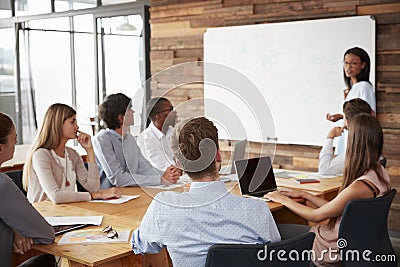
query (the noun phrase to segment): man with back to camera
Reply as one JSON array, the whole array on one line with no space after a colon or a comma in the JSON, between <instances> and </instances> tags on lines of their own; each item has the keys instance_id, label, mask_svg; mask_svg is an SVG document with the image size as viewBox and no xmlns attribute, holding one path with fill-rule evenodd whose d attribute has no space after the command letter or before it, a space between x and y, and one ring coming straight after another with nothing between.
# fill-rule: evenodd
<instances>
[{"instance_id":1,"label":"man with back to camera","mask_svg":"<svg viewBox=\"0 0 400 267\"><path fill-rule=\"evenodd\" d=\"M362 113L366 113L371 114L372 110L369 104L365 101L359 98L355 98L345 102L343 105L344 121L344 127L333 127L328 133L326 141L320 152L319 159L319 173L323 175L336 175L343 172L345 161L345 153L340 154L335 157L333 155L333 139L342 135L343 130L347 127L348 122L356 115Z\"/></svg>"},{"instance_id":2,"label":"man with back to camera","mask_svg":"<svg viewBox=\"0 0 400 267\"><path fill-rule=\"evenodd\" d=\"M131 109L130 98L121 93L113 94L107 96L99 107L99 116L103 121L107 128L99 131L92 140L97 163L99 168L101 188L133 186L139 185L140 186L174 183L178 180L181 173L180 169L173 166L168 167L165 172L159 170L153 167L142 155L134 137L129 132L129 127L134 124L133 117L134 111Z\"/></svg>"},{"instance_id":3,"label":"man with back to camera","mask_svg":"<svg viewBox=\"0 0 400 267\"><path fill-rule=\"evenodd\" d=\"M280 234L267 204L263 201L252 199L230 194L227 190L223 181L218 181L219 177L218 170L221 163L221 155L218 143L218 132L213 123L204 117L200 117L180 122L176 125L171 138L171 146L178 166L182 168L192 180L189 192L176 192L168 191L157 194L148 208L139 228L134 231L131 241L134 254L153 253L158 253L162 248L166 247L172 260L173 266L204 266L209 247L216 243L236 243L249 244L275 242L280 241Z\"/></svg>"},{"instance_id":4,"label":"man with back to camera","mask_svg":"<svg viewBox=\"0 0 400 267\"><path fill-rule=\"evenodd\" d=\"M163 97L157 97L149 100L146 107L149 120L151 121L149 125L138 137L138 144L144 157L155 167L161 170L165 170L172 164L174 164L173 157L170 145L170 139L177 117L173 107L170 101Z\"/></svg>"}]
</instances>

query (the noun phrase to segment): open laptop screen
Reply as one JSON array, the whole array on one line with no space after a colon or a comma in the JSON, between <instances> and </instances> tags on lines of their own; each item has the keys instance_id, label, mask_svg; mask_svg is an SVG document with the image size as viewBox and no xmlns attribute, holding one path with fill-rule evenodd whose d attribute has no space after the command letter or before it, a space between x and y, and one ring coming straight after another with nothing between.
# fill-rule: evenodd
<instances>
[{"instance_id":1,"label":"open laptop screen","mask_svg":"<svg viewBox=\"0 0 400 267\"><path fill-rule=\"evenodd\" d=\"M228 174L232 174L236 173L235 170L234 163L236 160L240 160L245 158L246 153L247 139L245 139L240 141L239 141L235 144L231 159L232 160L232 164L231 165L223 166L219 172L220 174L224 175Z\"/></svg>"},{"instance_id":2,"label":"open laptop screen","mask_svg":"<svg viewBox=\"0 0 400 267\"><path fill-rule=\"evenodd\" d=\"M238 160L244 159L246 154L247 139L243 139L245 140L238 141L235 145L234 151L233 155L232 160L231 174L234 174L235 172L234 162Z\"/></svg>"},{"instance_id":3,"label":"open laptop screen","mask_svg":"<svg viewBox=\"0 0 400 267\"><path fill-rule=\"evenodd\" d=\"M235 165L236 171L238 175L240 188L242 195L249 195L259 197L261 197L268 192L273 191L277 189L275 178L273 171L270 157L266 156L265 157L255 158L240 160L235 161Z\"/></svg>"}]
</instances>

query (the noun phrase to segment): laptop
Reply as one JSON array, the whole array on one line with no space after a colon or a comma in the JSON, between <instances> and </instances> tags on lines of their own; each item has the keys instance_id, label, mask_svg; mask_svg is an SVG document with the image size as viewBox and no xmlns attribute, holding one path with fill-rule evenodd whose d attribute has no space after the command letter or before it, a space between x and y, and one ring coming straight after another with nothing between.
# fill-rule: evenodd
<instances>
[{"instance_id":1,"label":"laptop","mask_svg":"<svg viewBox=\"0 0 400 267\"><path fill-rule=\"evenodd\" d=\"M266 156L262 157L240 160L234 162L236 170L239 180L239 184L240 190L243 196L257 197L258 198L263 197L266 193L277 190L277 186L272 166L270 157Z\"/></svg>"},{"instance_id":2,"label":"laptop","mask_svg":"<svg viewBox=\"0 0 400 267\"><path fill-rule=\"evenodd\" d=\"M243 140L239 141L235 144L233 153L232 158L232 165L228 166L223 166L219 172L219 174L234 174L235 172L234 162L237 160L240 160L245 158L247 142L247 138Z\"/></svg>"},{"instance_id":3,"label":"laptop","mask_svg":"<svg viewBox=\"0 0 400 267\"><path fill-rule=\"evenodd\" d=\"M63 234L70 231L82 228L88 226L88 224L77 224L73 225L63 225L53 226L54 232L55 230L55 235L58 235Z\"/></svg>"}]
</instances>

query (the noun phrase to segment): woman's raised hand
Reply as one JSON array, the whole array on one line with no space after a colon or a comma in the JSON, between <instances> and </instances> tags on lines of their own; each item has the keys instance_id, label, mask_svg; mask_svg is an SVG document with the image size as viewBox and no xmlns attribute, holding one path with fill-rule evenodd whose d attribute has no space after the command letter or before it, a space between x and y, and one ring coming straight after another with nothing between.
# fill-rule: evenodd
<instances>
[{"instance_id":1,"label":"woman's raised hand","mask_svg":"<svg viewBox=\"0 0 400 267\"><path fill-rule=\"evenodd\" d=\"M91 136L83 132L79 131L78 132L77 141L83 148L88 149L92 149L92 147Z\"/></svg>"}]
</instances>

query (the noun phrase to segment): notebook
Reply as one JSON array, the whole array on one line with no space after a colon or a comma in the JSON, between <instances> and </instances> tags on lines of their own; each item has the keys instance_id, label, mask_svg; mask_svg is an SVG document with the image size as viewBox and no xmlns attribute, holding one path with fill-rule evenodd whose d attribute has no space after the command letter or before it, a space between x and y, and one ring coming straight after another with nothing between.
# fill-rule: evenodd
<instances>
[{"instance_id":1,"label":"notebook","mask_svg":"<svg viewBox=\"0 0 400 267\"><path fill-rule=\"evenodd\" d=\"M240 160L245 158L246 149L247 143L247 139L245 139L240 141L239 141L235 144L233 153L232 158L232 165L222 167L220 171L218 172L221 174L234 174L235 172L234 162L237 160Z\"/></svg>"},{"instance_id":2,"label":"notebook","mask_svg":"<svg viewBox=\"0 0 400 267\"><path fill-rule=\"evenodd\" d=\"M277 186L272 166L270 157L266 156L262 157L240 160L235 161L235 166L236 170L239 180L239 185L242 195L247 196L256 197L260 197L264 196L268 192L276 190Z\"/></svg>"}]
</instances>

